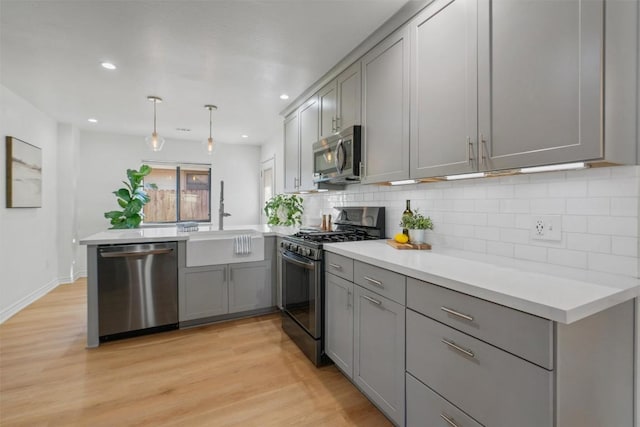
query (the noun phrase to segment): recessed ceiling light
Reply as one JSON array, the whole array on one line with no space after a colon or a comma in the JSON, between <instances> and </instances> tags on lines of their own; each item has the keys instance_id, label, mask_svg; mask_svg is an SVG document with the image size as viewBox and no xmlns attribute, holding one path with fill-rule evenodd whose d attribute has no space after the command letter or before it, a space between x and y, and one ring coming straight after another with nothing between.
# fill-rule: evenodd
<instances>
[{"instance_id":1,"label":"recessed ceiling light","mask_svg":"<svg viewBox=\"0 0 640 427\"><path fill-rule=\"evenodd\" d=\"M88 122L93 123L97 123L98 121L98 120L94 118L90 118L89 117Z\"/></svg>"},{"instance_id":2,"label":"recessed ceiling light","mask_svg":"<svg viewBox=\"0 0 640 427\"><path fill-rule=\"evenodd\" d=\"M188 128L176 128L177 131L184 132L189 132L192 130Z\"/></svg>"},{"instance_id":3,"label":"recessed ceiling light","mask_svg":"<svg viewBox=\"0 0 640 427\"><path fill-rule=\"evenodd\" d=\"M110 70L114 70L117 68L113 63L107 62L102 62L101 65L104 68Z\"/></svg>"},{"instance_id":4,"label":"recessed ceiling light","mask_svg":"<svg viewBox=\"0 0 640 427\"><path fill-rule=\"evenodd\" d=\"M281 94L280 97L280 99L285 100L289 99L289 96L286 94Z\"/></svg>"},{"instance_id":5,"label":"recessed ceiling light","mask_svg":"<svg viewBox=\"0 0 640 427\"><path fill-rule=\"evenodd\" d=\"M244 138L248 138L249 136L245 134L242 134L241 137Z\"/></svg>"}]
</instances>

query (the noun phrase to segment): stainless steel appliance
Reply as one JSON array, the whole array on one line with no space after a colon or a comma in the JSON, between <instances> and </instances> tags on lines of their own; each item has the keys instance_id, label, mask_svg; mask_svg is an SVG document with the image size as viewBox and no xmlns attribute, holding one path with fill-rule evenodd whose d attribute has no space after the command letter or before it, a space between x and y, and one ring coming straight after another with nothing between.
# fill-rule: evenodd
<instances>
[{"instance_id":1,"label":"stainless steel appliance","mask_svg":"<svg viewBox=\"0 0 640 427\"><path fill-rule=\"evenodd\" d=\"M314 182L319 183L346 184L359 182L360 178L361 150L361 126L354 126L346 128L340 133L321 140L313 144Z\"/></svg>"},{"instance_id":2,"label":"stainless steel appliance","mask_svg":"<svg viewBox=\"0 0 640 427\"><path fill-rule=\"evenodd\" d=\"M325 364L329 360L324 353L323 333L324 325L324 258L322 244L328 243L385 238L385 207L345 207L337 209L340 211L334 223L336 229L332 231L324 231L306 230L284 238L280 247L282 259L282 295L283 303L282 328L296 343L315 365Z\"/></svg>"},{"instance_id":3,"label":"stainless steel appliance","mask_svg":"<svg viewBox=\"0 0 640 427\"><path fill-rule=\"evenodd\" d=\"M100 340L104 341L168 329L176 329L178 325L178 299L177 242L163 242L161 243L100 246L98 250L98 319Z\"/></svg>"}]
</instances>

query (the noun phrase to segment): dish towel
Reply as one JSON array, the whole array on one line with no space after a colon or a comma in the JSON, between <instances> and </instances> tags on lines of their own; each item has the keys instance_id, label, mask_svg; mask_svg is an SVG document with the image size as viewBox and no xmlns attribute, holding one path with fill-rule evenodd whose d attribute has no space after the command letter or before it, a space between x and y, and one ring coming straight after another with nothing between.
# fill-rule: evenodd
<instances>
[{"instance_id":1,"label":"dish towel","mask_svg":"<svg viewBox=\"0 0 640 427\"><path fill-rule=\"evenodd\" d=\"M252 242L251 235L239 235L234 237L234 254L239 255L247 255L251 253L252 249Z\"/></svg>"}]
</instances>

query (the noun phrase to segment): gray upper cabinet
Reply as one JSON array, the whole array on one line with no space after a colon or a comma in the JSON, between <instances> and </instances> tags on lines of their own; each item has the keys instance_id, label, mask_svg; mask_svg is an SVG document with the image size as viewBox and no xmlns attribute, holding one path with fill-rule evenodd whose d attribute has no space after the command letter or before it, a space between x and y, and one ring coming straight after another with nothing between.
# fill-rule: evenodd
<instances>
[{"instance_id":1,"label":"gray upper cabinet","mask_svg":"<svg viewBox=\"0 0 640 427\"><path fill-rule=\"evenodd\" d=\"M297 110L286 117L284 123L284 192L298 192L300 171L299 166L300 155L299 146L299 130L298 113Z\"/></svg>"},{"instance_id":2,"label":"gray upper cabinet","mask_svg":"<svg viewBox=\"0 0 640 427\"><path fill-rule=\"evenodd\" d=\"M419 178L469 172L476 170L477 129L477 0L437 0L410 23L412 52L411 57L411 178Z\"/></svg>"},{"instance_id":3,"label":"gray upper cabinet","mask_svg":"<svg viewBox=\"0 0 640 427\"><path fill-rule=\"evenodd\" d=\"M313 165L312 146L318 140L319 132L319 122L318 96L314 95L300 107L299 111L300 141L300 169L299 186L298 190L310 190L315 189L315 185L313 181Z\"/></svg>"},{"instance_id":4,"label":"gray upper cabinet","mask_svg":"<svg viewBox=\"0 0 640 427\"><path fill-rule=\"evenodd\" d=\"M602 140L603 44L604 5L602 0L570 0L558 1L536 0L519 1L505 0L480 0L478 4L478 53L480 165L482 171L603 158Z\"/></svg>"},{"instance_id":5,"label":"gray upper cabinet","mask_svg":"<svg viewBox=\"0 0 640 427\"><path fill-rule=\"evenodd\" d=\"M264 262L233 264L229 264L229 312L231 313L270 307L274 305L271 282L271 266L270 262L262 261Z\"/></svg>"},{"instance_id":6,"label":"gray upper cabinet","mask_svg":"<svg viewBox=\"0 0 640 427\"><path fill-rule=\"evenodd\" d=\"M285 118L284 127L284 143L285 157L284 161L285 183L284 192L295 192L316 189L313 180L312 145L319 137L318 96L314 95L295 111Z\"/></svg>"},{"instance_id":7,"label":"gray upper cabinet","mask_svg":"<svg viewBox=\"0 0 640 427\"><path fill-rule=\"evenodd\" d=\"M334 134L350 126L361 124L361 75L360 62L358 61L346 69L335 79L323 87L319 92L320 128L320 134L318 139L322 139Z\"/></svg>"},{"instance_id":8,"label":"gray upper cabinet","mask_svg":"<svg viewBox=\"0 0 640 427\"><path fill-rule=\"evenodd\" d=\"M329 273L325 274L325 352L344 373L351 379L353 372L353 349L354 345L353 336L353 321L354 317L353 308L353 292L354 284L348 281Z\"/></svg>"},{"instance_id":9,"label":"gray upper cabinet","mask_svg":"<svg viewBox=\"0 0 640 427\"><path fill-rule=\"evenodd\" d=\"M318 139L326 138L332 135L336 132L337 104L337 93L338 91L335 79L334 80L321 89L318 96L319 102L319 115L320 127L319 125L320 134Z\"/></svg>"},{"instance_id":10,"label":"gray upper cabinet","mask_svg":"<svg viewBox=\"0 0 640 427\"><path fill-rule=\"evenodd\" d=\"M362 60L362 115L363 137L363 183L373 183L405 179L409 177L409 57L410 51L409 46L408 27L405 26L388 37L366 54Z\"/></svg>"}]
</instances>

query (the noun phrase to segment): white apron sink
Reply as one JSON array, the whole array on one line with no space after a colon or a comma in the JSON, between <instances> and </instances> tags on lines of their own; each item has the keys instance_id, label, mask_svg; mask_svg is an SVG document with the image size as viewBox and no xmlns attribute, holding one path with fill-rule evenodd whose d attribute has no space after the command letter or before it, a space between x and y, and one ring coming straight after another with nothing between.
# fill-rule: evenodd
<instances>
[{"instance_id":1,"label":"white apron sink","mask_svg":"<svg viewBox=\"0 0 640 427\"><path fill-rule=\"evenodd\" d=\"M254 230L224 230L222 231L203 231L190 233L189 238L186 243L187 248L186 253L186 267L192 267L225 264L245 262L261 261L264 260L264 235ZM240 254L236 253L234 242L236 237L245 235L250 236L251 242L251 251L247 254Z\"/></svg>"}]
</instances>

